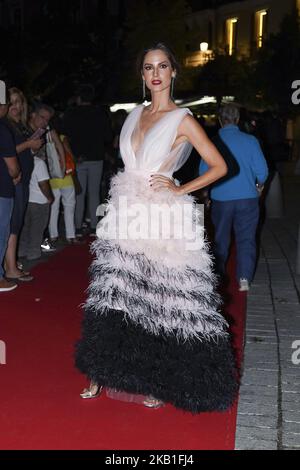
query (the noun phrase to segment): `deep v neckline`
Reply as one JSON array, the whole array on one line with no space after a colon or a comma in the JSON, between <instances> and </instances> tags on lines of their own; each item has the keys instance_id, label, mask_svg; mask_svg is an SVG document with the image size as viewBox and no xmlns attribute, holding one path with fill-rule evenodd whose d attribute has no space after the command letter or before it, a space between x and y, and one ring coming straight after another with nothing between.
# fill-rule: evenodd
<instances>
[{"instance_id":1,"label":"deep v neckline","mask_svg":"<svg viewBox=\"0 0 300 470\"><path fill-rule=\"evenodd\" d=\"M143 112L146 107L144 106L146 105L141 105L141 111L138 115L137 119L130 135L130 145L133 153L135 157L139 152L142 148L148 135L155 127L158 124L166 117L173 113L173 112L184 108L178 108L178 107L170 111L169 111L163 116L156 121L153 125L148 128L144 134L143 138L137 150L135 151L133 147L132 139L133 135L137 128L138 126L140 129L140 123Z\"/></svg>"}]
</instances>

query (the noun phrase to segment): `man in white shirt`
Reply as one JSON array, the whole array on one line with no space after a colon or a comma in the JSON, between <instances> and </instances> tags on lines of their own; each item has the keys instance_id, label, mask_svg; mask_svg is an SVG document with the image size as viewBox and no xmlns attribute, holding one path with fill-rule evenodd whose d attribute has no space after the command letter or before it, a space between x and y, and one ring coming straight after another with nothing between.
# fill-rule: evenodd
<instances>
[{"instance_id":1,"label":"man in white shirt","mask_svg":"<svg viewBox=\"0 0 300 470\"><path fill-rule=\"evenodd\" d=\"M29 189L29 201L25 217L24 227L21 234L19 248L19 257L25 257L29 260L37 259L41 257L41 244L43 240L45 230L47 226L49 218L49 209L54 199L49 182L50 179L46 163L40 158L36 156L34 158L34 169L31 177Z\"/></svg>"}]
</instances>

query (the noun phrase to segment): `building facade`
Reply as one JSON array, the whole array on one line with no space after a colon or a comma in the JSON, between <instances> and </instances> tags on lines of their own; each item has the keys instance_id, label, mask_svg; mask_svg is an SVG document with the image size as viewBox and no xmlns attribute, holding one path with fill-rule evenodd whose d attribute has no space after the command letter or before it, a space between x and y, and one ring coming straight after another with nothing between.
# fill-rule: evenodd
<instances>
[{"instance_id":1,"label":"building facade","mask_svg":"<svg viewBox=\"0 0 300 470\"><path fill-rule=\"evenodd\" d=\"M186 66L197 66L201 65L211 57L212 51L219 51L230 55L235 54L239 56L249 56L258 48L262 47L267 37L278 32L283 18L297 9L299 15L300 9L300 0L245 0L243 1L234 2L218 7L194 12L187 16L186 21L188 29L195 29L199 30L199 42L189 46L190 52L187 57L186 62Z\"/></svg>"}]
</instances>

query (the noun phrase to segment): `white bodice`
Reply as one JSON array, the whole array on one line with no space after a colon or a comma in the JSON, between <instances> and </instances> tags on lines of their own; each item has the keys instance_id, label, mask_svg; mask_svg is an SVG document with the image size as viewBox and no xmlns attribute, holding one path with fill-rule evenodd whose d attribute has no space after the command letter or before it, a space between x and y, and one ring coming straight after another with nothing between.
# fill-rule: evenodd
<instances>
[{"instance_id":1,"label":"white bodice","mask_svg":"<svg viewBox=\"0 0 300 470\"><path fill-rule=\"evenodd\" d=\"M120 148L121 154L125 167L125 171L132 171L147 174L152 173L160 173L170 177L176 171L181 168L188 158L192 149L192 145L188 142L181 143L174 148L174 143L176 139L179 125L186 114L192 114L188 108L178 108L171 111L166 114L161 118L145 133L143 140L136 153L133 148L133 136L139 124L140 117L145 105L139 105L128 116L123 126L120 136Z\"/></svg>"}]
</instances>

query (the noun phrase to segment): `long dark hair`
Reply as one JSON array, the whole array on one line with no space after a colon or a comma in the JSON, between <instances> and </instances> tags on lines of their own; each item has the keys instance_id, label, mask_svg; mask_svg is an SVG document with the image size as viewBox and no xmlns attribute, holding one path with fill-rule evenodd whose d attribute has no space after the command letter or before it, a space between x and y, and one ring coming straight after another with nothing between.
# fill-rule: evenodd
<instances>
[{"instance_id":1,"label":"long dark hair","mask_svg":"<svg viewBox=\"0 0 300 470\"><path fill-rule=\"evenodd\" d=\"M171 48L164 43L162 42L158 42L143 50L139 55L137 59L136 66L138 75L140 77L143 67L144 59L147 53L151 51L158 50L160 50L165 53L169 60L171 64L172 69L176 72L176 75L178 75L180 68L179 62L178 62L174 53Z\"/></svg>"}]
</instances>

